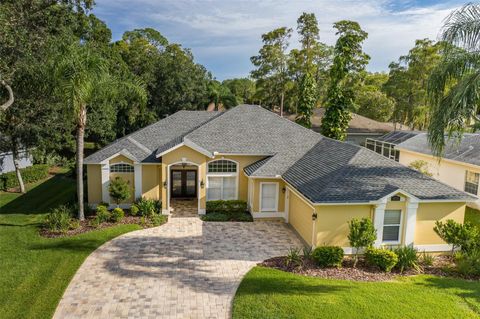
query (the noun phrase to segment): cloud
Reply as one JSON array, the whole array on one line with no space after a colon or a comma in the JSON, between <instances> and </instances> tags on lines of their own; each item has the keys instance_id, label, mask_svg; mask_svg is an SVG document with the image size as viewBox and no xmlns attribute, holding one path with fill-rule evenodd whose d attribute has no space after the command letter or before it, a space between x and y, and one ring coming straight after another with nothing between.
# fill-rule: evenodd
<instances>
[{"instance_id":1,"label":"cloud","mask_svg":"<svg viewBox=\"0 0 480 319\"><path fill-rule=\"evenodd\" d=\"M461 5L461 1L455 0L440 3L430 0L417 1L407 0L366 0L362 1L344 0L243 0L161 0L97 0L97 6L93 11L111 27L115 39L119 39L124 31L136 28L149 27L156 28L172 42L179 42L185 47L191 48L197 61L203 64L219 79L241 76L247 76L251 68L249 58L257 53L261 45L261 34L282 26L288 26L295 30L297 17L303 12L314 12L319 22L321 40L329 44L334 44L336 37L332 25L335 21L346 19L358 21L369 34L364 46L365 51L372 57L368 68L372 71L386 71L390 62L407 53L417 39L427 38L436 39L443 20L453 9ZM292 47L296 46L297 38L295 33L291 40Z\"/></svg>"}]
</instances>

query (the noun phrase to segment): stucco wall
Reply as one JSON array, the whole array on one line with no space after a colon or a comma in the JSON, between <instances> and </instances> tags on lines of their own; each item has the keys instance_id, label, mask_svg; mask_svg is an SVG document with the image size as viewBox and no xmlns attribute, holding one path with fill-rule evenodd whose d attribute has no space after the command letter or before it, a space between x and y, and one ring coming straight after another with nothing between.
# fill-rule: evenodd
<instances>
[{"instance_id":1,"label":"stucco wall","mask_svg":"<svg viewBox=\"0 0 480 319\"><path fill-rule=\"evenodd\" d=\"M110 159L109 164L111 165L117 163L123 162L126 163L133 164L133 161L126 157L122 155L119 155L114 158Z\"/></svg>"},{"instance_id":2,"label":"stucco wall","mask_svg":"<svg viewBox=\"0 0 480 319\"><path fill-rule=\"evenodd\" d=\"M312 245L312 238L313 226L312 215L314 211L314 208L307 204L305 200L304 200L291 189L289 192L289 222L297 232L308 245Z\"/></svg>"},{"instance_id":3,"label":"stucco wall","mask_svg":"<svg viewBox=\"0 0 480 319\"><path fill-rule=\"evenodd\" d=\"M101 173L101 164L90 164L86 165L87 171L87 191L88 189L87 195L88 199L87 200L89 204L99 204L102 200L102 196Z\"/></svg>"},{"instance_id":4,"label":"stucco wall","mask_svg":"<svg viewBox=\"0 0 480 319\"><path fill-rule=\"evenodd\" d=\"M327 245L334 245L342 247L349 247L350 245L347 237L349 232L348 222L354 218L360 219L363 218L372 218L372 205L345 205L341 206L327 205L325 206L316 206L317 218L315 227L316 233L316 246Z\"/></svg>"},{"instance_id":5,"label":"stucco wall","mask_svg":"<svg viewBox=\"0 0 480 319\"><path fill-rule=\"evenodd\" d=\"M285 183L280 179L253 179L254 189L253 195L252 210L254 212L260 212L260 188L261 184L266 182L271 183L278 183L278 201L277 205L278 209L278 212L285 212L285 193L281 189L285 187ZM248 185L245 185L245 193L247 190Z\"/></svg>"},{"instance_id":6,"label":"stucco wall","mask_svg":"<svg viewBox=\"0 0 480 319\"><path fill-rule=\"evenodd\" d=\"M157 200L161 198L160 193L162 188L161 185L161 165L142 165L142 197Z\"/></svg>"}]
</instances>

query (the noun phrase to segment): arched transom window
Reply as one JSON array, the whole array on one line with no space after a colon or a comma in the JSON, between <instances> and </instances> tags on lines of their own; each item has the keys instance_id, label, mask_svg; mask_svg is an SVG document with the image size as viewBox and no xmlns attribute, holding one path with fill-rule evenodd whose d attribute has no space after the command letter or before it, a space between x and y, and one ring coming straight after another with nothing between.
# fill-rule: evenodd
<instances>
[{"instance_id":1,"label":"arched transom window","mask_svg":"<svg viewBox=\"0 0 480 319\"><path fill-rule=\"evenodd\" d=\"M110 172L113 173L132 173L134 172L134 168L132 165L124 163L118 163L110 166Z\"/></svg>"},{"instance_id":2,"label":"arched transom window","mask_svg":"<svg viewBox=\"0 0 480 319\"><path fill-rule=\"evenodd\" d=\"M216 160L208 163L207 168L207 200L230 200L237 199L238 195L238 191L237 187L238 181L238 166L235 161L221 159L223 160Z\"/></svg>"}]
</instances>

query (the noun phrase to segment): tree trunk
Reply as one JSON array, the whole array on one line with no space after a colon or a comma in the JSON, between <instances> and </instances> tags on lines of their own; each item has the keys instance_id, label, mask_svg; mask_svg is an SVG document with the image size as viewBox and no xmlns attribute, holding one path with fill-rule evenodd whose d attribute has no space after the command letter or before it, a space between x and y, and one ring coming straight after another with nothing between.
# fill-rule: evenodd
<instances>
[{"instance_id":1,"label":"tree trunk","mask_svg":"<svg viewBox=\"0 0 480 319\"><path fill-rule=\"evenodd\" d=\"M15 169L16 175L19 184L20 190L20 191L22 194L26 193L24 184L23 179L21 175L20 167L19 162L18 155L18 151L16 147L14 147L12 151L12 157Z\"/></svg>"},{"instance_id":2,"label":"tree trunk","mask_svg":"<svg viewBox=\"0 0 480 319\"><path fill-rule=\"evenodd\" d=\"M281 96L280 111L280 116L283 117L283 113L284 101L284 92L282 92Z\"/></svg>"},{"instance_id":3,"label":"tree trunk","mask_svg":"<svg viewBox=\"0 0 480 319\"><path fill-rule=\"evenodd\" d=\"M84 198L83 175L83 165L84 143L84 136L86 124L86 105L81 105L78 116L77 132L76 149L77 149L76 156L76 163L77 185L78 209L78 218L81 222L85 219L84 214Z\"/></svg>"},{"instance_id":4,"label":"tree trunk","mask_svg":"<svg viewBox=\"0 0 480 319\"><path fill-rule=\"evenodd\" d=\"M0 109L4 111L13 104L14 100L13 90L11 88L3 79L2 81L1 79L0 84L6 88L9 94L9 98L8 101L1 105L0 104Z\"/></svg>"}]
</instances>

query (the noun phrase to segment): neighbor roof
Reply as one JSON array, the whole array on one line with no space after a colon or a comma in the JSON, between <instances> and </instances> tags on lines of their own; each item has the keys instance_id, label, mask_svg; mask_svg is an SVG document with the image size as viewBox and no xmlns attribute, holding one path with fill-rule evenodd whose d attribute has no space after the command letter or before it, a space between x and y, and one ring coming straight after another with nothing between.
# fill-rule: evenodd
<instances>
[{"instance_id":1,"label":"neighbor roof","mask_svg":"<svg viewBox=\"0 0 480 319\"><path fill-rule=\"evenodd\" d=\"M180 111L156 123L117 141L88 157L84 163L99 163L119 152L124 151L140 162L158 161L157 156L182 143L195 146L211 154L255 155L265 157L244 168L245 175L253 177L281 177L314 203L349 202L366 202L379 199L397 190L402 190L421 199L442 200L473 200L468 195L362 147L332 140L301 126L259 106L249 105L240 105L223 113L200 111Z\"/></svg>"},{"instance_id":2,"label":"neighbor roof","mask_svg":"<svg viewBox=\"0 0 480 319\"><path fill-rule=\"evenodd\" d=\"M480 134L467 133L462 135L460 141L453 138L447 142L444 153L441 157L448 159L480 166ZM428 135L425 133L421 133L396 146L398 148L409 150L429 155L434 155L428 141Z\"/></svg>"},{"instance_id":3,"label":"neighbor roof","mask_svg":"<svg viewBox=\"0 0 480 319\"><path fill-rule=\"evenodd\" d=\"M386 142L395 145L399 144L417 135L422 133L423 132L413 131L394 131L381 136L373 139L377 141Z\"/></svg>"}]
</instances>

